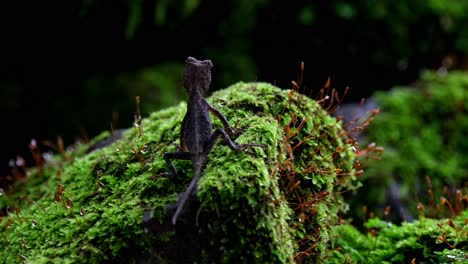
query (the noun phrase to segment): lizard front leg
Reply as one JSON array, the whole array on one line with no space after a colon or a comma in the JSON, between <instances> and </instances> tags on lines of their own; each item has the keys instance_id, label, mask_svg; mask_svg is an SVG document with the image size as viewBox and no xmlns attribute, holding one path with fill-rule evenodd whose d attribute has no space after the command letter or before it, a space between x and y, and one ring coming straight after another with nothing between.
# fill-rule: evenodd
<instances>
[{"instance_id":1,"label":"lizard front leg","mask_svg":"<svg viewBox=\"0 0 468 264\"><path fill-rule=\"evenodd\" d=\"M215 130L210 139L205 145L204 148L204 152L206 156L212 149L216 143L218 139L218 138L222 137L223 140L226 145L230 148L235 151L238 151L246 147L253 146L258 146L263 148L264 146L263 145L254 143L236 144L232 141L227 133L223 130L219 128Z\"/></svg>"},{"instance_id":2,"label":"lizard front leg","mask_svg":"<svg viewBox=\"0 0 468 264\"><path fill-rule=\"evenodd\" d=\"M180 151L176 152L166 152L163 157L166 162L167 166L170 170L170 172L162 173L162 175L163 175L171 179L172 179L177 175L177 171L175 167L172 163L171 160L175 159L184 160L190 160L190 152L185 152Z\"/></svg>"},{"instance_id":3,"label":"lizard front leg","mask_svg":"<svg viewBox=\"0 0 468 264\"><path fill-rule=\"evenodd\" d=\"M230 136L234 135L236 132L230 125L228 121L224 115L216 109L211 106L211 105L207 103L208 107L208 111L209 111L215 115L222 123L224 128L224 131Z\"/></svg>"}]
</instances>

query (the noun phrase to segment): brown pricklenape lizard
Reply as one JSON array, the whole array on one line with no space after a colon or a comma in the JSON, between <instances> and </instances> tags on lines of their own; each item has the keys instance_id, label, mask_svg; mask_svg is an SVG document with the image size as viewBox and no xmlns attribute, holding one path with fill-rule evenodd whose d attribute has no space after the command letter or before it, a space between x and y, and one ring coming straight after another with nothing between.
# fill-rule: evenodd
<instances>
[{"instance_id":1,"label":"brown pricklenape lizard","mask_svg":"<svg viewBox=\"0 0 468 264\"><path fill-rule=\"evenodd\" d=\"M178 202L177 208L172 219L172 224L176 224L177 220L199 179L203 165L206 160L208 154L212 149L220 136L226 145L236 152L247 146L260 146L262 145L250 143L236 145L229 137L236 132L231 127L225 117L217 110L210 105L203 97L211 82L211 68L214 66L210 60L198 60L192 57L188 57L185 62L186 63L183 78L183 84L189 96L187 106L187 111L182 123L180 137L180 144L179 151L165 153L164 158L170 170L166 175L171 178L177 175L177 171L171 161L172 159L191 160L194 171L193 178L186 190ZM209 112L213 113L216 117L220 119L223 125L225 130L218 128L213 132Z\"/></svg>"}]
</instances>

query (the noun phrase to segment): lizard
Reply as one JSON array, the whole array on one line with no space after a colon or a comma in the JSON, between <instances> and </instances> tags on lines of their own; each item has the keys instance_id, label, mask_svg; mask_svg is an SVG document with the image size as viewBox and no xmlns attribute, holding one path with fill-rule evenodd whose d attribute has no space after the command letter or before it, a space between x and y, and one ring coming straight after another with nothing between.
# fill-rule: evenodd
<instances>
[{"instance_id":1,"label":"lizard","mask_svg":"<svg viewBox=\"0 0 468 264\"><path fill-rule=\"evenodd\" d=\"M183 75L183 85L188 95L187 110L182 122L180 133L180 143L178 151L174 152L165 152L164 159L170 172L164 173L168 178L174 178L178 173L171 161L172 159L191 160L193 168L193 178L183 194L179 199L176 210L172 218L172 224L175 225L179 216L183 210L184 206L194 189L198 181L206 158L220 137L231 150L238 151L248 146L262 146L259 144L250 143L242 144L237 144L232 141L230 137L235 134L235 130L230 126L228 121L224 115L208 103L203 97L208 90L211 82L211 69L213 66L211 60L198 60L192 57L188 57L185 62L185 67ZM218 128L213 132L209 112L215 115L222 122L224 129Z\"/></svg>"}]
</instances>

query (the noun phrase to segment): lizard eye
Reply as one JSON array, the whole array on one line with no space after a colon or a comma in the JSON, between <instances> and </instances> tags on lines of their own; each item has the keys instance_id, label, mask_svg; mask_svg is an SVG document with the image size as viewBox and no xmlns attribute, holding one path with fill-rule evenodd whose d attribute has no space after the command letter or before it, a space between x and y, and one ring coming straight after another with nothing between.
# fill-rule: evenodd
<instances>
[{"instance_id":1,"label":"lizard eye","mask_svg":"<svg viewBox=\"0 0 468 264\"><path fill-rule=\"evenodd\" d=\"M211 69L213 66L212 62L210 60L206 60L202 62L204 63L203 64L209 68L207 69Z\"/></svg>"}]
</instances>

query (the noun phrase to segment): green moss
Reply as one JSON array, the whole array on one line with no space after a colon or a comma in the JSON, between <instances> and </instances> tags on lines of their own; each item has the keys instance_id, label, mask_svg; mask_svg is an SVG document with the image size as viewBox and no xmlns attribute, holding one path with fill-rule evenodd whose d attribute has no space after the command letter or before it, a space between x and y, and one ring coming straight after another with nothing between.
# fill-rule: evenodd
<instances>
[{"instance_id":1,"label":"green moss","mask_svg":"<svg viewBox=\"0 0 468 264\"><path fill-rule=\"evenodd\" d=\"M363 234L350 225L344 225L337 228L336 246L342 250L331 252L328 263L410 263L413 259L417 263L466 263L468 256L468 228L465 222L468 216L468 211L466 211L458 217L452 220L439 220L422 218L412 223L405 223L400 226L392 225L377 218L371 219L365 225L369 233Z\"/></svg>"},{"instance_id":2,"label":"green moss","mask_svg":"<svg viewBox=\"0 0 468 264\"><path fill-rule=\"evenodd\" d=\"M235 141L239 143L254 142L264 144L266 148L251 148L252 153L234 152L221 144L215 145L200 179L198 197L201 205L197 216L210 221L192 221L202 242L200 261L209 259L223 263L243 262L256 263L287 263L295 261L321 259L333 236L332 227L338 223L340 214L347 208L339 192L357 187L353 175L353 154L340 124L314 101L298 94L263 83L239 83L211 95L208 101L223 113L231 123L244 131ZM42 176L31 172L26 181L16 186L15 192L2 198L4 203L16 204L22 214L11 213L0 223L4 227L1 257L7 263L18 263L23 255L30 263L68 262L79 263L131 263L145 258L170 263L174 261L169 249L176 244L173 230L154 236L145 232L141 224L143 213L151 208L154 217L163 221L167 204L176 202L177 194L184 191L191 179L192 169L189 161L175 160L174 164L184 176L174 181L158 175L168 170L162 157L165 152L176 150L181 122L187 105L183 102L178 105L152 114L142 122L142 132L135 128L127 130L120 141L86 155L83 151L74 154L71 162L56 154L54 163L47 165ZM18 197L27 193L36 204L19 203ZM214 121L214 126L220 126L219 121Z\"/></svg>"},{"instance_id":3,"label":"green moss","mask_svg":"<svg viewBox=\"0 0 468 264\"><path fill-rule=\"evenodd\" d=\"M375 162L364 161L367 167L363 176L364 184L372 187L366 195L357 197L361 205L375 206L379 204L384 206L386 189L393 181L401 184L401 195L403 202L413 214L417 216L417 202L429 203L427 191L430 187L426 182L426 175L431 179L434 197L440 197L445 186L452 188L461 188L467 184L468 158L468 142L465 137L468 133L468 74L464 72L451 72L444 76L428 71L423 74L421 80L413 87L396 87L390 92L376 92L375 98L381 111L368 128L365 133L368 138L385 148L381 161Z\"/></svg>"}]
</instances>

